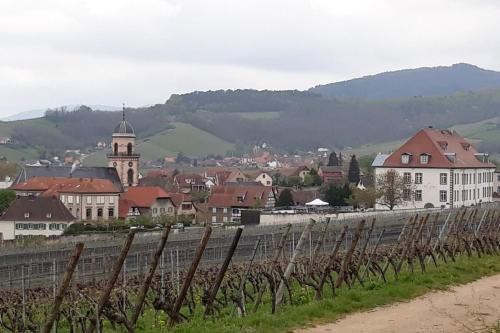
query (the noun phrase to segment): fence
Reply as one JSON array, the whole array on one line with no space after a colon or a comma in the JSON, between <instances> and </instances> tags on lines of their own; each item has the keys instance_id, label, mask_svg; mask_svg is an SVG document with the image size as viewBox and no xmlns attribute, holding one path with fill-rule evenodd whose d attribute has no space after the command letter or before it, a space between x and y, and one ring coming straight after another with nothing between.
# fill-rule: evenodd
<instances>
[{"instance_id":1,"label":"fence","mask_svg":"<svg viewBox=\"0 0 500 333\"><path fill-rule=\"evenodd\" d=\"M55 287L70 258L74 246L71 242L60 246L46 248L12 249L0 255L0 289L43 286L52 283ZM74 283L82 283L102 278L108 275L113 263L119 255L125 235L119 234L104 240L94 240L86 243L75 272ZM332 250L338 231L345 225L349 226L345 242L346 249L351 242L356 222L362 217L368 220L378 217L377 226L371 236L370 242L375 242L383 229L381 244L394 243L405 223L415 211L374 214L358 215L352 218L337 219L332 221L325 236L323 251ZM160 271L176 276L193 260L195 252L203 233L203 229L199 228L171 234L162 255L159 267ZM255 259L263 261L269 259L287 225L270 225L266 226L253 226L245 228L232 261L244 261L249 259L252 254L256 241L261 239ZM124 278L141 275L148 271L150 257L159 238L159 232L145 232L137 235L125 261L122 274ZM202 257L201 266L217 265L222 262L230 245L236 229L215 228ZM305 226L310 219L306 218L293 224L285 248L285 255L291 255ZM309 234L305 247L311 253L326 220L323 216ZM425 210L417 213L439 213L438 225L442 226L456 210ZM497 207L490 205L479 209L480 215L488 208Z\"/></svg>"}]
</instances>

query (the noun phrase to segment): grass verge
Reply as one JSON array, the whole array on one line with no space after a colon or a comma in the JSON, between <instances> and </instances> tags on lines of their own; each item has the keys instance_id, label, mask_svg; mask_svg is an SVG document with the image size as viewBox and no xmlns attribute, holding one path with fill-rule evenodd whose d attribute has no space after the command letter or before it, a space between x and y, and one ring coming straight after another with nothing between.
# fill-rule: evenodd
<instances>
[{"instance_id":1,"label":"grass verge","mask_svg":"<svg viewBox=\"0 0 500 333\"><path fill-rule=\"evenodd\" d=\"M224 313L218 320L203 320L202 316L198 316L189 322L179 325L173 332L215 332L219 333L228 332L248 333L267 332L289 332L296 328L335 321L353 312L371 309L375 307L400 301L408 300L434 290L445 290L453 285L469 283L482 277L493 275L500 272L500 261L498 256L485 256L481 258L474 257L470 259L465 257L460 258L454 263L445 264L441 262L437 268L429 266L426 273L416 272L412 274L405 272L396 280L392 277L387 284L377 281L367 281L364 286L357 285L351 289L341 288L335 298L326 292L324 299L320 301L313 301L313 291L309 289L301 289L296 292L295 304L285 306L275 315L270 314L269 305L262 306L258 312L251 314L244 318L234 317ZM140 323L137 332L167 332L162 321L154 323L146 318L152 318L153 314L143 317L147 321Z\"/></svg>"}]
</instances>

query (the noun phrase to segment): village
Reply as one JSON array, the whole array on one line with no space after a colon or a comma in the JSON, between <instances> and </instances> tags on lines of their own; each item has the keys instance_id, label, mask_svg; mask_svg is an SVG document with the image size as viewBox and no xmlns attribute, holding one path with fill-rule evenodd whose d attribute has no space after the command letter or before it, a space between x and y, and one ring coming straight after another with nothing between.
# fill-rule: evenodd
<instances>
[{"instance_id":1,"label":"village","mask_svg":"<svg viewBox=\"0 0 500 333\"><path fill-rule=\"evenodd\" d=\"M378 154L368 166L361 167L355 155L347 156L325 148L321 148L304 156L292 156L273 154L265 146L255 147L253 156L210 159L198 162L180 155L172 168L165 165L142 172L141 156L134 151L136 135L123 110L122 121L115 127L109 144L101 143L102 149L107 149L108 166L92 167L81 166L71 158L60 164L44 161L23 165L17 177L7 185L17 195L0 218L0 232L3 241L45 237L55 237L59 235L136 228L157 228L169 222L181 230L185 227L255 225L279 220L292 222L309 214L323 215L386 210L473 207L496 200L500 182L500 173L495 172L495 165L489 161L488 154L480 153L455 130L424 128L390 154Z\"/></svg>"}]
</instances>

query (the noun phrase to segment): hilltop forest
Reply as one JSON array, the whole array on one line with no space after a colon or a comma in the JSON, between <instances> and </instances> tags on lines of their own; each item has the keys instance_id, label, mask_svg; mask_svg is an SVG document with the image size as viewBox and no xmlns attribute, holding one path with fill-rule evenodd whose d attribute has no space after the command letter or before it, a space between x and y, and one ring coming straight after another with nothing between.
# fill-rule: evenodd
<instances>
[{"instance_id":1,"label":"hilltop forest","mask_svg":"<svg viewBox=\"0 0 500 333\"><path fill-rule=\"evenodd\" d=\"M172 95L165 103L141 108L126 109L126 117L133 125L139 140L147 140L159 133L165 133L180 123L188 124L196 130L207 133L230 143L240 152L264 141L278 151L290 153L315 149L319 147L342 148L360 146L367 143L375 143L401 139L407 137L419 129L431 125L435 127L448 127L458 124L472 123L500 116L500 82L497 90L460 91L460 87L446 95L399 97L376 99L357 97L343 97L319 94L318 89L307 91L291 91L224 90ZM58 154L66 149L85 149L93 146L100 141L108 141L113 128L121 119L121 112L94 111L82 105L79 110L71 112L52 110L47 112L44 118L11 122L0 122L0 135L10 135L18 147L35 149L46 154ZM500 138L500 129L490 123L488 129L495 135L487 135L481 143L490 150L497 149ZM488 72L488 82L495 85ZM368 81L381 78L367 77ZM477 87L484 87L484 82Z\"/></svg>"}]
</instances>

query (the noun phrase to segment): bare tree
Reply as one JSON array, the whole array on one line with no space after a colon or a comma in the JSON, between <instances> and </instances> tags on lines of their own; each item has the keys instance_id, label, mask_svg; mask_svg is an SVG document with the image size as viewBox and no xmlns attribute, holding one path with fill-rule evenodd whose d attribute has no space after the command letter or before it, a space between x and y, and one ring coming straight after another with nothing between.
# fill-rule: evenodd
<instances>
[{"instance_id":1,"label":"bare tree","mask_svg":"<svg viewBox=\"0 0 500 333\"><path fill-rule=\"evenodd\" d=\"M403 202L403 200L411 200L411 184L406 184L403 178L396 170L391 169L382 174L376 176L376 193L377 203L385 206L392 210Z\"/></svg>"}]
</instances>

